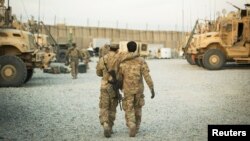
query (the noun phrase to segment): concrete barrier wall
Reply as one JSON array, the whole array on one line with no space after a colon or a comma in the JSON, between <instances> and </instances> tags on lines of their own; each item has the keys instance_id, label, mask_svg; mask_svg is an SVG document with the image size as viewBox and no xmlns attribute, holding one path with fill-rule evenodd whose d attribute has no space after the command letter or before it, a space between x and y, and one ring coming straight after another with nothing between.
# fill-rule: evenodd
<instances>
[{"instance_id":1,"label":"concrete barrier wall","mask_svg":"<svg viewBox=\"0 0 250 141\"><path fill-rule=\"evenodd\" d=\"M162 44L166 47L175 48L178 50L180 48L180 44L182 40L182 34L181 32L171 31L156 31L136 30L132 30L107 28L89 27L68 26L60 25L51 25L47 26L52 35L58 43L59 42L67 42L69 39L70 33L72 32L73 41L76 42L76 43L78 47L87 48L94 37L95 38L108 38L115 42L123 41L128 40L134 40L148 43L153 44ZM44 29L42 29L42 32L44 32Z\"/></svg>"}]
</instances>

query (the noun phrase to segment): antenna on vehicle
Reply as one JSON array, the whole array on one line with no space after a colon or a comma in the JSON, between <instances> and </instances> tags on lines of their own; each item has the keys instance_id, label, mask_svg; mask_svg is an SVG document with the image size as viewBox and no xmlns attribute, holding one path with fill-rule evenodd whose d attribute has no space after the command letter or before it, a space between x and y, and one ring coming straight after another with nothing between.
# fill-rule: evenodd
<instances>
[{"instance_id":1,"label":"antenna on vehicle","mask_svg":"<svg viewBox=\"0 0 250 141\"><path fill-rule=\"evenodd\" d=\"M231 5L235 8L239 10L240 10L242 9L229 2L226 2Z\"/></svg>"},{"instance_id":2,"label":"antenna on vehicle","mask_svg":"<svg viewBox=\"0 0 250 141\"><path fill-rule=\"evenodd\" d=\"M37 29L38 27L37 31L37 35L38 34L37 36L39 37L40 27L40 0L37 2L39 2L38 5L38 24L37 22L38 26Z\"/></svg>"}]
</instances>

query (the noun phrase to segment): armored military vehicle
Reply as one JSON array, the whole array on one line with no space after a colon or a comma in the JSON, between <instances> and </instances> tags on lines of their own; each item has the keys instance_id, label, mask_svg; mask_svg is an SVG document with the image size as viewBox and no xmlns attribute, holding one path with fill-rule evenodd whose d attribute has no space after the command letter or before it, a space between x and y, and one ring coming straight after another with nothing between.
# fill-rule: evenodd
<instances>
[{"instance_id":1,"label":"armored military vehicle","mask_svg":"<svg viewBox=\"0 0 250 141\"><path fill-rule=\"evenodd\" d=\"M218 70L222 68L225 64L227 62L246 63L250 63L250 5L246 3L246 9L240 9L239 7L237 12L230 12L227 16L221 17L217 20L216 27L217 27L215 31L192 35L195 36L189 40L189 45L186 49L186 56L193 58L196 64L205 68L209 70Z\"/></svg>"},{"instance_id":2,"label":"armored military vehicle","mask_svg":"<svg viewBox=\"0 0 250 141\"><path fill-rule=\"evenodd\" d=\"M32 77L34 68L45 68L44 63L50 60L44 60L45 55L41 53L39 48L35 42L34 35L30 32L14 28L12 24L13 18L11 14L11 8L9 5L5 8L4 3L1 3L0 6L0 61L0 86L5 87L14 87L19 86L29 81Z\"/></svg>"}]
</instances>

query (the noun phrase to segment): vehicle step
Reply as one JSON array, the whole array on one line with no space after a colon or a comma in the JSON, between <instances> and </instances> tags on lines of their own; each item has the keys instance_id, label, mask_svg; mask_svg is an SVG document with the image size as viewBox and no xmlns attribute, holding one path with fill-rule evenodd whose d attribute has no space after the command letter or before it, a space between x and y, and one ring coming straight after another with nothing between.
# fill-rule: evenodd
<instances>
[{"instance_id":1,"label":"vehicle step","mask_svg":"<svg viewBox=\"0 0 250 141\"><path fill-rule=\"evenodd\" d=\"M234 60L239 61L250 61L250 58L233 58Z\"/></svg>"}]
</instances>

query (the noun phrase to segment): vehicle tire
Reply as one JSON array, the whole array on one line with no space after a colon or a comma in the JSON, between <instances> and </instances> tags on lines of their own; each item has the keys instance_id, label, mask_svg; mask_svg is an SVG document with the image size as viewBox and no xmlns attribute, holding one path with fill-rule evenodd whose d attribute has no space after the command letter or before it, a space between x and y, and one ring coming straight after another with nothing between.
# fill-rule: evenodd
<instances>
[{"instance_id":1,"label":"vehicle tire","mask_svg":"<svg viewBox=\"0 0 250 141\"><path fill-rule=\"evenodd\" d=\"M24 82L25 83L26 83L32 78L34 70L32 69L27 69L27 76Z\"/></svg>"},{"instance_id":2,"label":"vehicle tire","mask_svg":"<svg viewBox=\"0 0 250 141\"><path fill-rule=\"evenodd\" d=\"M204 68L203 60L202 59L198 59L199 66L200 66Z\"/></svg>"},{"instance_id":3,"label":"vehicle tire","mask_svg":"<svg viewBox=\"0 0 250 141\"><path fill-rule=\"evenodd\" d=\"M226 61L226 58L223 52L219 49L210 49L206 51L204 55L202 60L203 60L204 67L209 70L220 70L224 65Z\"/></svg>"},{"instance_id":4,"label":"vehicle tire","mask_svg":"<svg viewBox=\"0 0 250 141\"><path fill-rule=\"evenodd\" d=\"M58 62L65 62L66 60L66 52L68 51L64 50L60 50L62 51L59 51L58 56Z\"/></svg>"},{"instance_id":5,"label":"vehicle tire","mask_svg":"<svg viewBox=\"0 0 250 141\"><path fill-rule=\"evenodd\" d=\"M192 55L191 54L187 54L186 57L187 62L191 65L195 65L195 63L193 59L192 60Z\"/></svg>"},{"instance_id":6,"label":"vehicle tire","mask_svg":"<svg viewBox=\"0 0 250 141\"><path fill-rule=\"evenodd\" d=\"M27 76L27 69L25 64L19 57L15 56L1 56L0 59L0 67L1 65L0 72L0 86L5 87L17 87L23 84Z\"/></svg>"},{"instance_id":7,"label":"vehicle tire","mask_svg":"<svg viewBox=\"0 0 250 141\"><path fill-rule=\"evenodd\" d=\"M199 63L198 58L195 58L195 64L200 67L201 67Z\"/></svg>"}]
</instances>

